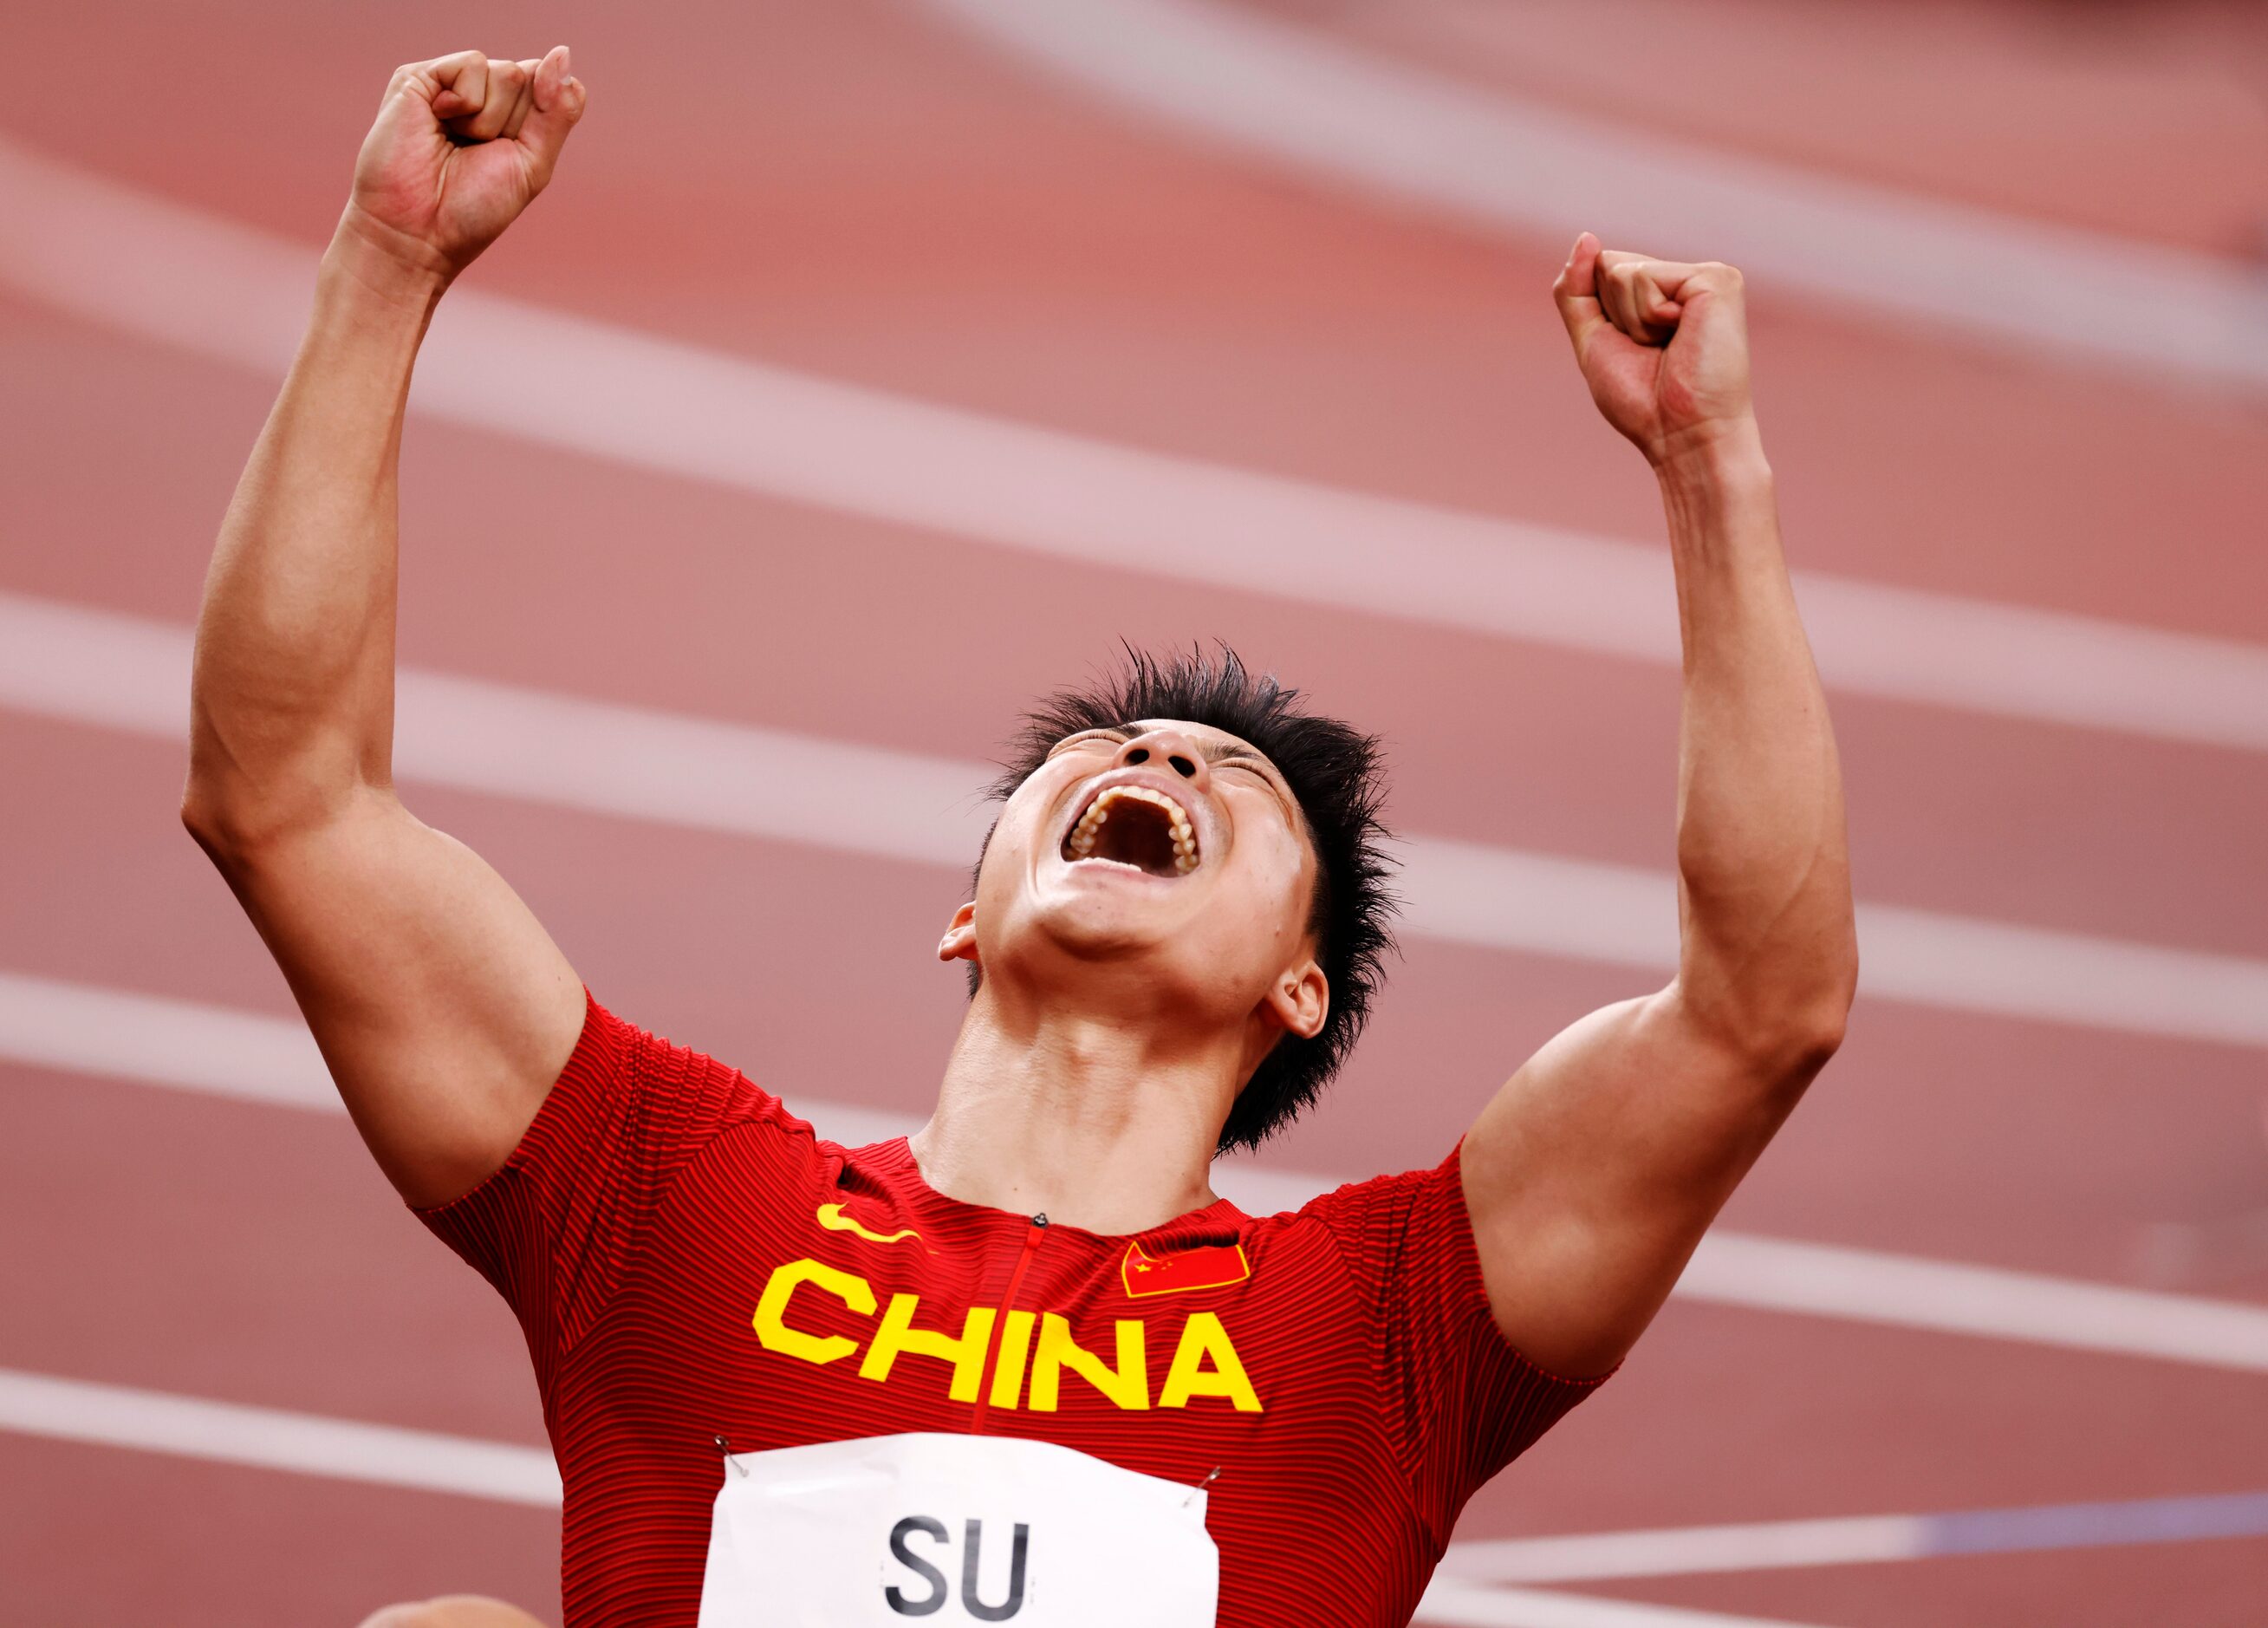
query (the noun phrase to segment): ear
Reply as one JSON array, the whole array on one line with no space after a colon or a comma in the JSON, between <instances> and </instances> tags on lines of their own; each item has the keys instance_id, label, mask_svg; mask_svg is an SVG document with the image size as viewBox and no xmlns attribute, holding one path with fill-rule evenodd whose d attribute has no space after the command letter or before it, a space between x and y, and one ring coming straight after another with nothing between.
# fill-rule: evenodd
<instances>
[{"instance_id":1,"label":"ear","mask_svg":"<svg viewBox=\"0 0 2268 1628\"><path fill-rule=\"evenodd\" d=\"M955 912L939 946L938 955L941 961L961 960L975 961L979 959L975 928L976 904L972 902L961 905Z\"/></svg>"},{"instance_id":2,"label":"ear","mask_svg":"<svg viewBox=\"0 0 2268 1628\"><path fill-rule=\"evenodd\" d=\"M1318 964L1311 959L1285 971L1270 989L1263 1003L1286 1033L1299 1039L1311 1039L1319 1034L1328 1016L1329 1003L1329 983Z\"/></svg>"}]
</instances>

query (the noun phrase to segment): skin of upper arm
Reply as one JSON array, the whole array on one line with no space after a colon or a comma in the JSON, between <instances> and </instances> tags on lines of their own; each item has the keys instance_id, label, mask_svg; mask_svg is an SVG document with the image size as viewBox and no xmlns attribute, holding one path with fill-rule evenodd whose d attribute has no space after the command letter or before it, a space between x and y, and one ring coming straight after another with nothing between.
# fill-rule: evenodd
<instances>
[{"instance_id":1,"label":"skin of upper arm","mask_svg":"<svg viewBox=\"0 0 2268 1628\"><path fill-rule=\"evenodd\" d=\"M518 1143L576 1046L586 1011L583 987L566 959L513 889L468 847L416 820L388 788L363 787L320 819L235 849L200 836L284 971L357 1126L387 1177L409 1204L426 1207L460 1197L499 1168Z\"/></svg>"},{"instance_id":2,"label":"skin of upper arm","mask_svg":"<svg viewBox=\"0 0 2268 1628\"><path fill-rule=\"evenodd\" d=\"M1466 1198L1492 1310L1506 1339L1539 1366L1573 1378L1603 1374L1619 1362L1660 1308L1706 1227L1825 1061L1831 1046L1768 1051L1741 1049L1695 1022L1675 987L1594 1013L1546 1043L1489 1102L1463 1142L1461 1160Z\"/></svg>"}]
</instances>

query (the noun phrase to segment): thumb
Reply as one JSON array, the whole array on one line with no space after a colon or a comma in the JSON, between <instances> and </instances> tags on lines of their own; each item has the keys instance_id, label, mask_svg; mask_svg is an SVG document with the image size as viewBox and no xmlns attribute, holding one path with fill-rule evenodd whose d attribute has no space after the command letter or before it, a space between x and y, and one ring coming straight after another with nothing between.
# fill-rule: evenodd
<instances>
[{"instance_id":1,"label":"thumb","mask_svg":"<svg viewBox=\"0 0 2268 1628\"><path fill-rule=\"evenodd\" d=\"M556 47L541 60L534 82L532 107L518 136L527 155L534 188L540 191L548 182L563 146L585 108L586 92L582 82L572 76L569 48L563 45Z\"/></svg>"},{"instance_id":2,"label":"thumb","mask_svg":"<svg viewBox=\"0 0 2268 1628\"><path fill-rule=\"evenodd\" d=\"M1591 336L1608 323L1597 290L1597 269L1601 249L1600 239L1587 231L1580 235L1553 286L1554 298L1579 360L1585 355Z\"/></svg>"}]
</instances>

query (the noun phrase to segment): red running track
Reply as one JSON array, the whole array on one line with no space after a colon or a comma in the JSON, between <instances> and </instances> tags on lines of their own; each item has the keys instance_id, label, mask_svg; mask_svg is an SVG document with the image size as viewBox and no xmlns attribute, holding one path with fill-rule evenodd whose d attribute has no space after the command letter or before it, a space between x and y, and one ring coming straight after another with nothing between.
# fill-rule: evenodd
<instances>
[{"instance_id":1,"label":"red running track","mask_svg":"<svg viewBox=\"0 0 2268 1628\"><path fill-rule=\"evenodd\" d=\"M1375 205L1089 102L906 6L848 0L657 15L563 5L476 43L523 55L568 38L594 104L556 191L473 276L481 287L718 350L1168 452L1632 539L1659 535L1648 481L1584 401L1546 298L1550 256ZM987 755L1022 698L1136 640L1226 637L1389 738L1407 829L1657 868L1668 862L1675 690L1667 671L1012 553L420 423L406 451L404 659L440 669L957 758ZM1 1367L535 1445L541 1425L509 1316L396 1207L341 1120L17 1065L0 1066ZM1677 1302L1619 1379L1474 1504L1462 1538L2251 1491L2268 1465L2268 1375ZM1800 563L1880 581L2268 643L2268 417L2257 400L1998 356L1771 296L1755 318L1767 422ZM1727 1217L1742 1230L2128 1285L2154 1223L2217 1224L2268 1208L2259 1053L1868 1001L1846 1050ZM420 813L477 845L524 891L608 1004L801 1096L918 1111L958 1007L926 950L956 895L948 873L451 792L422 792ZM1870 900L2258 958L2268 955L2268 761L2249 755L1840 697L1861 889ZM0 1433L0 1527L11 1622L347 1623L388 1596L484 1587L556 1612L556 1519L526 1507ZM43 72L16 88L0 132L122 181L311 244L321 239L370 107L392 63L468 43L460 13L426 4L353 15L242 3L180 15L99 4L11 21L26 61L101 63L106 116L88 118L83 75ZM215 522L273 383L0 296L0 590L186 622ZM280 981L172 817L182 754L172 744L0 711L0 822L15 860L0 898L0 970L288 1014ZM1611 968L1413 941L1355 1067L1276 1161L1340 1174L1436 1160L1499 1078L1561 1022L1639 985ZM1633 1580L1596 1592L1808 1624L2256 1622L2268 1589L2268 1539ZM1901 181L2090 225L2095 202L2036 158L1961 185L1916 157ZM1682 102L1658 128L1835 166L1800 98L1705 128ZM2038 151L2083 157L2100 136L2008 48ZM1552 29L1522 43L1518 70L1588 110L1645 116L1592 70L1549 75ZM2176 241L2247 205L2242 180L2215 173L2214 208L2144 224ZM1436 50L1439 9L1365 26L1381 52ZM2265 1263L2176 1288L2268 1305ZM2169 182L2184 150L2140 142ZM1467 52L1476 81L1513 70Z\"/></svg>"}]
</instances>

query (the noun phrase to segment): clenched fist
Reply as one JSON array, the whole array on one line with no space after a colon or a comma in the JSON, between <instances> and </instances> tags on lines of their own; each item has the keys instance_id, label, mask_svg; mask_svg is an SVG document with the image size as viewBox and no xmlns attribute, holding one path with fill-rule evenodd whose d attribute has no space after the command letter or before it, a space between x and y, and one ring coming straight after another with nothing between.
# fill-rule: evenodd
<instances>
[{"instance_id":1,"label":"clenched fist","mask_svg":"<svg viewBox=\"0 0 2268 1628\"><path fill-rule=\"evenodd\" d=\"M1727 434L1754 434L1742 274L1726 264L1672 262L1603 248L1587 232L1580 237L1554 287L1555 298L1594 400L1609 424L1640 447L1657 468Z\"/></svg>"},{"instance_id":2,"label":"clenched fist","mask_svg":"<svg viewBox=\"0 0 2268 1628\"><path fill-rule=\"evenodd\" d=\"M563 145L586 105L584 85L571 74L569 50L562 45L538 60L497 60L469 50L397 69L357 160L348 223L379 247L418 272L453 277L504 230L548 183Z\"/></svg>"}]
</instances>

